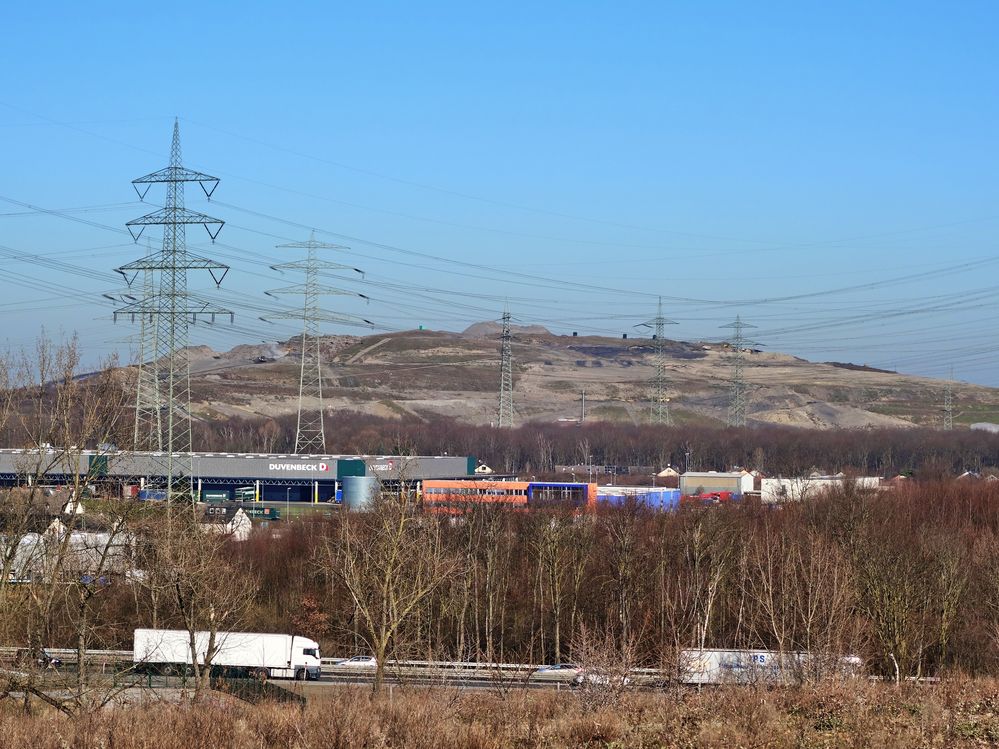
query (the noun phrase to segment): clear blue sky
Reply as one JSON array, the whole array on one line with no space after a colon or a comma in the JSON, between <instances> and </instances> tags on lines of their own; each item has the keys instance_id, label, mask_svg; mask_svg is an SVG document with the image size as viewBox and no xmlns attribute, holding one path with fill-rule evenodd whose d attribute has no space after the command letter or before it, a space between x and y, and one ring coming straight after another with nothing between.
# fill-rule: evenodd
<instances>
[{"instance_id":1,"label":"clear blue sky","mask_svg":"<svg viewBox=\"0 0 999 749\"><path fill-rule=\"evenodd\" d=\"M498 316L506 299L518 320L565 331L620 334L653 315L660 294L675 338L720 339L719 326L742 314L763 346L818 360L855 361L917 373L999 385L999 341L996 336L999 217L996 35L999 7L995 2L413 3L60 3L16 4L5 9L0 61L5 72L0 103L0 252L32 258L2 261L0 322L11 345L23 344L40 328L79 332L90 357L124 346L132 327L113 323L100 295L119 286L111 269L143 253L115 228L153 208L136 202L129 180L166 165L173 117L180 117L186 164L223 179L211 205L189 192L189 206L228 221L214 247L192 228L192 249L233 265L218 301L237 311L237 327L229 332L192 330L192 342L219 347L291 336L296 326L257 320L274 302L261 292L296 280L269 272L268 264L290 258L273 245L319 230L319 237L351 246L341 259L366 271L365 283L329 281L372 296L372 303L336 297L326 307L362 315L388 331L425 326L451 329ZM40 213L20 203L62 212Z\"/></svg>"}]
</instances>

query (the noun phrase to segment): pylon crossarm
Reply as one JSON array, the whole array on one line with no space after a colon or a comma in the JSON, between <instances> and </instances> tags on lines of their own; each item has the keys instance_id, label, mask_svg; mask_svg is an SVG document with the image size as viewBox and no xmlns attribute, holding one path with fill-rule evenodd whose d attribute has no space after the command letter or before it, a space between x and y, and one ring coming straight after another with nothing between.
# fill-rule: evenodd
<instances>
[{"instance_id":1,"label":"pylon crossarm","mask_svg":"<svg viewBox=\"0 0 999 749\"><path fill-rule=\"evenodd\" d=\"M140 236L145 226L155 225L200 224L205 226L206 230L213 241L217 237L225 222L202 213L183 208L169 207L158 210L136 219L127 222L126 226L136 242ZM139 227L138 234L133 228ZM213 231L212 227L217 227Z\"/></svg>"},{"instance_id":2,"label":"pylon crossarm","mask_svg":"<svg viewBox=\"0 0 999 749\"><path fill-rule=\"evenodd\" d=\"M367 298L362 294L321 284L314 284L310 286L299 284L270 290L266 292L269 296L273 296L277 294L311 294L316 293L324 295L353 296L356 297Z\"/></svg>"},{"instance_id":3,"label":"pylon crossarm","mask_svg":"<svg viewBox=\"0 0 999 749\"><path fill-rule=\"evenodd\" d=\"M355 267L338 263L316 260L313 267L317 270L352 270L362 275L365 272ZM271 269L276 271L291 270L301 270L306 271L310 269L310 265L308 260L302 260L270 265Z\"/></svg>"},{"instance_id":4,"label":"pylon crossarm","mask_svg":"<svg viewBox=\"0 0 999 749\"><path fill-rule=\"evenodd\" d=\"M314 320L318 322L327 322L369 328L374 328L375 324L369 320L355 316L329 312L322 310L316 310L315 313L310 315L310 320ZM262 321L270 323L276 319L288 319L301 320L303 315L301 311L277 311L258 318Z\"/></svg>"},{"instance_id":5,"label":"pylon crossarm","mask_svg":"<svg viewBox=\"0 0 999 749\"><path fill-rule=\"evenodd\" d=\"M208 196L212 193L219 182L219 178L191 169L177 165L172 165L136 179L132 181L133 186L142 185L150 185L158 183L181 182L196 182L200 183ZM211 190L204 185L211 185Z\"/></svg>"},{"instance_id":6,"label":"pylon crossarm","mask_svg":"<svg viewBox=\"0 0 999 749\"><path fill-rule=\"evenodd\" d=\"M116 268L115 271L127 276L125 272L151 270L161 270L166 266L180 270L194 269L198 270L221 271L221 276L218 277L216 282L220 283L229 269L228 265L189 253L185 250L166 252L161 250ZM216 278L214 272L212 278Z\"/></svg>"},{"instance_id":7,"label":"pylon crossarm","mask_svg":"<svg viewBox=\"0 0 999 749\"><path fill-rule=\"evenodd\" d=\"M333 249L346 250L350 247L310 239L305 241L293 242L277 245L276 248L281 249Z\"/></svg>"}]
</instances>

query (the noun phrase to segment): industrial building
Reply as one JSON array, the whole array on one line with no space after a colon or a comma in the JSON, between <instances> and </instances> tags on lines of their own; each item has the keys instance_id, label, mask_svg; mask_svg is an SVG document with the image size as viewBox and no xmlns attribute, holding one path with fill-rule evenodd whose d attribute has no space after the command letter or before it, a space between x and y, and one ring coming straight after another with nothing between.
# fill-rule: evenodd
<instances>
[{"instance_id":1,"label":"industrial building","mask_svg":"<svg viewBox=\"0 0 999 749\"><path fill-rule=\"evenodd\" d=\"M679 482L680 494L685 497L719 493L730 493L733 497L740 498L754 489L754 477L749 473L744 471L732 472L718 472L714 471L702 472L688 471L679 476Z\"/></svg>"},{"instance_id":2,"label":"industrial building","mask_svg":"<svg viewBox=\"0 0 999 749\"><path fill-rule=\"evenodd\" d=\"M880 477L847 477L842 473L832 475L815 475L797 478L762 478L761 483L761 501L768 504L778 504L789 501L799 501L815 497L835 489L841 489L848 484L852 485L855 489L871 491L880 489L882 483Z\"/></svg>"},{"instance_id":3,"label":"industrial building","mask_svg":"<svg viewBox=\"0 0 999 749\"><path fill-rule=\"evenodd\" d=\"M631 502L641 505L654 510L669 511L677 509L680 503L680 493L679 489L653 487L604 485L599 487L597 497L598 503L614 506L621 506Z\"/></svg>"},{"instance_id":4,"label":"industrial building","mask_svg":"<svg viewBox=\"0 0 999 749\"><path fill-rule=\"evenodd\" d=\"M209 502L236 499L273 502L280 501L326 502L335 500L347 481L366 478L393 488L404 482L422 481L426 479L461 479L474 476L477 463L474 457L457 456L313 455L201 452L179 454L174 457L174 467L192 465L191 484L196 496ZM163 453L46 449L0 449L0 485L8 486L41 483L56 485L71 484L79 480L98 485L118 487L126 496L156 498L154 488L163 480Z\"/></svg>"},{"instance_id":5,"label":"industrial building","mask_svg":"<svg viewBox=\"0 0 999 749\"><path fill-rule=\"evenodd\" d=\"M593 507L597 497L597 485L593 483L486 480L426 480L422 482L422 495L424 506L428 511L441 514L454 514L463 512L477 505L489 505L520 509L567 507L578 509Z\"/></svg>"}]
</instances>

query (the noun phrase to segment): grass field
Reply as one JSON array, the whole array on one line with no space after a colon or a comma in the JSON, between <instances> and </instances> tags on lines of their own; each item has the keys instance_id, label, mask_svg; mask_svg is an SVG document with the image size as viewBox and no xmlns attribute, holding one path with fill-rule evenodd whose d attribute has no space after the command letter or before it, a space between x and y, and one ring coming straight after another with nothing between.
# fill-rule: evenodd
<instances>
[{"instance_id":1,"label":"grass field","mask_svg":"<svg viewBox=\"0 0 999 749\"><path fill-rule=\"evenodd\" d=\"M392 693L373 697L366 688L328 688L312 696L306 708L272 704L251 706L223 696L211 696L200 705L156 703L104 711L73 720L37 704L25 715L21 701L0 701L0 746L36 749L113 747L117 749L292 747L296 749L342 749L368 747L404 747L408 749L465 749L611 747L795 748L804 747L981 747L999 743L999 685L993 680L958 680L932 686L895 686L857 682L782 690L724 688L678 694L627 693L622 695L515 691L508 694L396 688Z\"/></svg>"}]
</instances>

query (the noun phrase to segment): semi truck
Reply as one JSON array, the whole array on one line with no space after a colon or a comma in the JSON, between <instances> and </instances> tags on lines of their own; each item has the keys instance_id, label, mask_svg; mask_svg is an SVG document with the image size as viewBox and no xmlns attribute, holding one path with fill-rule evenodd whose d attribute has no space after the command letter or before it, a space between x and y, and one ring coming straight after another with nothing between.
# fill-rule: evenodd
<instances>
[{"instance_id":1,"label":"semi truck","mask_svg":"<svg viewBox=\"0 0 999 749\"><path fill-rule=\"evenodd\" d=\"M282 678L301 680L318 680L321 674L320 653L318 643L301 635L234 632L216 632L216 652L210 663L214 671L233 676L248 676L261 679ZM133 660L137 670L162 673L183 673L192 668L190 634L187 630L135 629L133 645ZM196 632L195 639L199 665L203 665L210 638L208 632Z\"/></svg>"}]
</instances>

